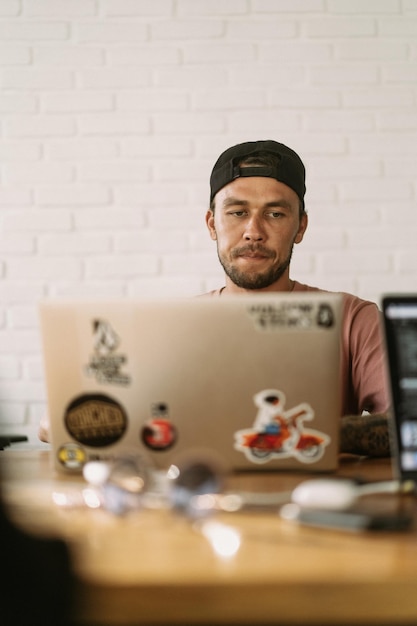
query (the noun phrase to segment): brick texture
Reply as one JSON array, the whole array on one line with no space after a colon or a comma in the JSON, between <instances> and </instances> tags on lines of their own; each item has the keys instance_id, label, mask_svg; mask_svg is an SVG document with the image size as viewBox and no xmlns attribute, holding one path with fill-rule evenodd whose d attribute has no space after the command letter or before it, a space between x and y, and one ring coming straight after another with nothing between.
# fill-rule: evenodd
<instances>
[{"instance_id":1,"label":"brick texture","mask_svg":"<svg viewBox=\"0 0 417 626\"><path fill-rule=\"evenodd\" d=\"M37 311L38 300L46 296L94 296L125 297L196 294L223 284L216 253L204 225L210 170L219 153L228 146L246 140L273 138L295 147L307 165L307 207L311 221L304 242L294 250L292 277L325 288L350 291L379 303L382 293L417 289L417 257L415 239L417 216L417 3L413 0L6 0L0 4L0 427L4 432L22 431L36 441L37 422L46 405Z\"/></svg>"}]
</instances>

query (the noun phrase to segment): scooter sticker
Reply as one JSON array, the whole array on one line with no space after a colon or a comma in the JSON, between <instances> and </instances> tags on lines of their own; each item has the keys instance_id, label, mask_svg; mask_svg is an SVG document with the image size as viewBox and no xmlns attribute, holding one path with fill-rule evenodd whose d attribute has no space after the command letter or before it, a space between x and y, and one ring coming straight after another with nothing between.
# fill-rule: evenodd
<instances>
[{"instance_id":1,"label":"scooter sticker","mask_svg":"<svg viewBox=\"0 0 417 626\"><path fill-rule=\"evenodd\" d=\"M311 406L305 402L285 411L285 396L283 392L275 389L268 389L260 392L254 396L254 403L259 408L252 428L240 430L235 433L235 449L244 453L249 460L255 463L265 463L273 459L293 457L303 463L316 463L323 455L326 447L330 442L330 438L325 434L316 430L304 428L304 422L313 419L314 412Z\"/></svg>"}]
</instances>

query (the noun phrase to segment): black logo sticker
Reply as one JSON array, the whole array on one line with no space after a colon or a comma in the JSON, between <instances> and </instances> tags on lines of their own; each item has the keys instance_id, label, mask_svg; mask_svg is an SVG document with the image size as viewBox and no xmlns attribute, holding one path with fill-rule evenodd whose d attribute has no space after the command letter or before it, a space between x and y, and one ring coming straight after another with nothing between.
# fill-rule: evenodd
<instances>
[{"instance_id":1,"label":"black logo sticker","mask_svg":"<svg viewBox=\"0 0 417 626\"><path fill-rule=\"evenodd\" d=\"M117 349L120 343L119 337L108 321L101 319L95 319L93 322L93 348L94 352L86 368L87 375L94 376L98 383L113 384L126 386L130 384L132 378L127 374L122 372L120 368L127 363L127 356L117 353Z\"/></svg>"},{"instance_id":2,"label":"black logo sticker","mask_svg":"<svg viewBox=\"0 0 417 626\"><path fill-rule=\"evenodd\" d=\"M334 325L335 321L334 312L330 304L322 303L319 304L293 301L278 303L271 303L252 305L248 308L248 312L253 321L257 330L270 332L293 328L298 330L303 329L307 330L315 327L330 328Z\"/></svg>"}]
</instances>

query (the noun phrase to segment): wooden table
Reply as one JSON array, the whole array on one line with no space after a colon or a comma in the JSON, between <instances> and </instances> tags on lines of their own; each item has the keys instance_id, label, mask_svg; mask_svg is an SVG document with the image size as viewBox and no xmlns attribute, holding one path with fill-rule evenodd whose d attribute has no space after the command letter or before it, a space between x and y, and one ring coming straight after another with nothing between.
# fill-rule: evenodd
<instances>
[{"instance_id":1,"label":"wooden table","mask_svg":"<svg viewBox=\"0 0 417 626\"><path fill-rule=\"evenodd\" d=\"M77 618L80 623L107 625L147 624L314 624L318 625L417 624L417 530L413 528L406 532L352 532L306 527L281 519L277 510L218 513L211 520L240 535L241 546L232 557L220 557L204 534L202 527L169 510L147 509L119 517L101 509L75 508L63 509L52 503L51 492L81 488L82 479L57 475L51 468L48 451L20 451L6 450L0 456L5 500L11 515L17 525L37 535L55 535L65 538L71 549L77 582ZM228 488L263 491L287 491L309 476L303 473L268 473L244 474L230 477ZM374 481L391 479L390 460L365 459L347 456L342 458L338 475ZM415 514L417 505L414 496L385 495L367 497L367 506L405 506Z\"/></svg>"}]
</instances>

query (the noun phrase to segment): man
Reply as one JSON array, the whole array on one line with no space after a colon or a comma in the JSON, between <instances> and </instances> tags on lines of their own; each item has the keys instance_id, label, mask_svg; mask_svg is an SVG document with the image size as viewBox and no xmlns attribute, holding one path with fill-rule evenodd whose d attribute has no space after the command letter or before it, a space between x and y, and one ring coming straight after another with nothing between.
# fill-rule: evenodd
<instances>
[{"instance_id":1,"label":"man","mask_svg":"<svg viewBox=\"0 0 417 626\"><path fill-rule=\"evenodd\" d=\"M294 245L302 242L308 223L308 217L304 207L305 185L305 168L299 156L290 148L280 143L270 140L243 143L232 147L222 153L214 166L210 180L210 207L206 215L206 222L211 238L216 242L218 257L225 273L225 286L206 295L222 297L232 294L252 294L256 292L284 292L320 291L316 288L304 285L290 278L290 263ZM389 456L388 420L386 416L389 406L388 388L385 375L384 356L380 331L380 314L376 305L349 294L344 294L343 341L341 369L342 389L341 451L374 456Z\"/></svg>"},{"instance_id":2,"label":"man","mask_svg":"<svg viewBox=\"0 0 417 626\"><path fill-rule=\"evenodd\" d=\"M240 144L224 151L215 164L210 179L210 207L205 217L211 238L217 243L218 256L225 273L225 286L206 295L214 297L259 292L320 291L316 288L304 285L290 278L290 263L294 244L301 243L309 221L304 207L305 184L305 168L300 158L291 148L274 141L259 141ZM379 312L375 304L344 293L343 350L341 368L343 403L341 430L341 451L376 456L389 456L388 424L386 414L389 404L380 331ZM43 418L38 434L41 440L49 441L48 420ZM361 415L365 411L371 415Z\"/></svg>"}]
</instances>

